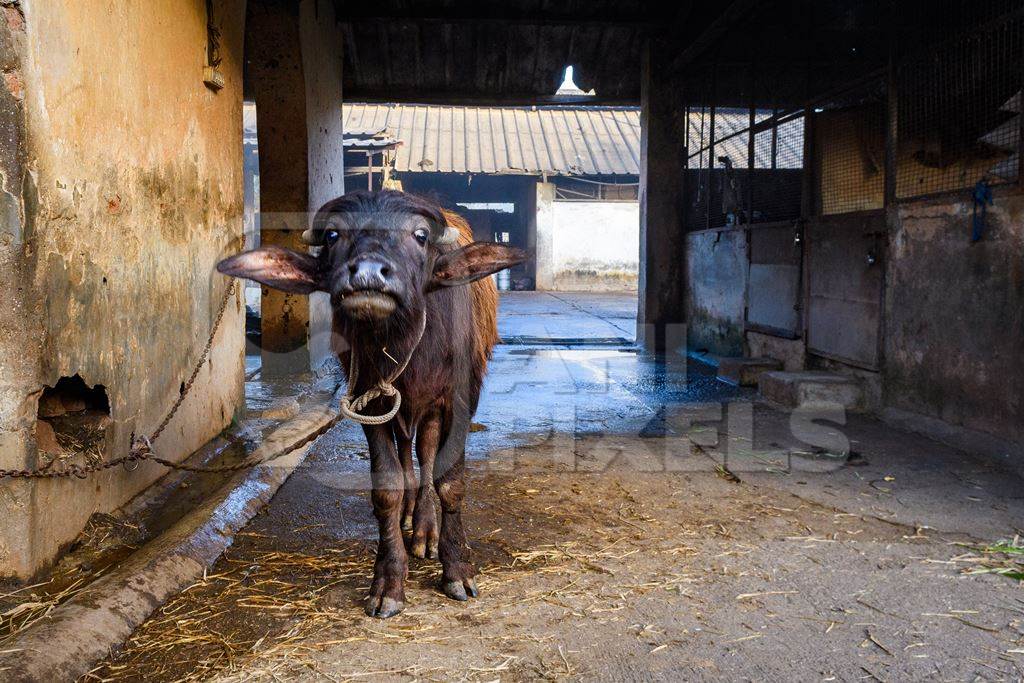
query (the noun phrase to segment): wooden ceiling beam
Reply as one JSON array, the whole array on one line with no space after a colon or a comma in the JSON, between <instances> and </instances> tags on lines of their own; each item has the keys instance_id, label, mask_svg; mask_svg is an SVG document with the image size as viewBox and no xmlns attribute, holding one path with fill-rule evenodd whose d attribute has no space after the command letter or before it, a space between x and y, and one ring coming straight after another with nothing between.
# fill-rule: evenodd
<instances>
[{"instance_id":1,"label":"wooden ceiling beam","mask_svg":"<svg viewBox=\"0 0 1024 683\"><path fill-rule=\"evenodd\" d=\"M385 88L360 89L350 88L345 90L344 97L346 102L379 103L404 103L479 106L532 106L577 105L624 106L634 107L639 105L639 93L636 98L622 97L615 98L596 96L568 96L538 95L534 93L503 93L491 95L478 92L465 92L441 90L420 90Z\"/></svg>"},{"instance_id":2,"label":"wooden ceiling beam","mask_svg":"<svg viewBox=\"0 0 1024 683\"><path fill-rule=\"evenodd\" d=\"M336 15L338 23L389 24L400 22L444 24L520 24L540 26L570 26L583 25L649 29L663 26L674 17L670 14L651 16L651 12L596 12L589 16L585 14L518 10L512 2L494 11L440 11L435 8L418 9L413 7L405 9L375 7L372 3L359 3L336 0Z\"/></svg>"},{"instance_id":3,"label":"wooden ceiling beam","mask_svg":"<svg viewBox=\"0 0 1024 683\"><path fill-rule=\"evenodd\" d=\"M676 73L682 70L714 44L739 22L748 17L758 4L758 0L733 0L726 8L718 13L710 22L698 20L687 22L688 29L677 42L682 49L672 60L668 69L670 73Z\"/></svg>"}]
</instances>

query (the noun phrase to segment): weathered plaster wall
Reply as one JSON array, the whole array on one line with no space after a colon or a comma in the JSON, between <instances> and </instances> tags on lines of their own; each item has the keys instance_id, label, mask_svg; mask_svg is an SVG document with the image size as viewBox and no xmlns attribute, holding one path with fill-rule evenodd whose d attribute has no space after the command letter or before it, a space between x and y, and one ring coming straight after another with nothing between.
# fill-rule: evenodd
<instances>
[{"instance_id":1,"label":"weathered plaster wall","mask_svg":"<svg viewBox=\"0 0 1024 683\"><path fill-rule=\"evenodd\" d=\"M552 249L554 289L562 291L635 291L637 286L639 230L639 202L577 201L555 201L554 205Z\"/></svg>"},{"instance_id":2,"label":"weathered plaster wall","mask_svg":"<svg viewBox=\"0 0 1024 683\"><path fill-rule=\"evenodd\" d=\"M688 275L686 304L688 345L690 349L706 349L714 354L726 356L743 356L744 321L748 268L746 231L739 229L726 230L708 230L689 233L686 240L687 270Z\"/></svg>"},{"instance_id":3,"label":"weathered plaster wall","mask_svg":"<svg viewBox=\"0 0 1024 683\"><path fill-rule=\"evenodd\" d=\"M0 468L20 468L33 457L32 431L34 424L34 393L39 385L39 348L42 335L39 300L31 283L31 247L25 242L31 216L26 211L26 195L32 191L31 177L27 175L26 157L23 54L25 41L24 18L18 6L4 6L0 30L0 65L4 77L0 93L0 242L0 393ZM0 518L4 519L4 537L0 537L0 568L23 567L28 561L19 561L15 554L24 550L12 541L28 537L30 516L21 512L31 504L29 488L5 481L0 484Z\"/></svg>"},{"instance_id":4,"label":"weathered plaster wall","mask_svg":"<svg viewBox=\"0 0 1024 683\"><path fill-rule=\"evenodd\" d=\"M1024 196L1010 189L996 193L995 206L989 209L986 234L979 243L970 243L972 202L945 200L901 205L892 220L887 276L885 319L886 340L885 399L887 405L941 419L945 422L1019 442L1024 441L1024 206Z\"/></svg>"},{"instance_id":5,"label":"weathered plaster wall","mask_svg":"<svg viewBox=\"0 0 1024 683\"><path fill-rule=\"evenodd\" d=\"M242 238L242 50L243 0L216 0L214 21L221 29L221 66L228 85L216 94L202 83L207 41L205 2L201 0L148 0L144 3L95 0L25 1L23 68L29 183L25 206L25 248L9 254L22 274L15 286L24 302L0 340L0 355L20 354L36 371L16 376L15 399L0 403L0 427L28 445L15 457L3 448L4 466L35 466L37 457L30 439L39 392L62 376L81 375L87 384L106 386L114 425L107 432L105 458L125 454L132 433L150 433L173 402L203 346L226 281L214 272L215 261L240 247ZM164 472L154 464L133 471L114 470L83 480L5 485L0 496L0 574L28 575L53 558L61 545L71 541L92 513L116 508ZM198 377L195 389L155 446L164 457L182 458L229 424L242 400L242 305L238 293L230 303L210 361ZM39 328L32 328L32 308L37 307ZM0 295L7 301L12 286L8 281Z\"/></svg>"}]
</instances>

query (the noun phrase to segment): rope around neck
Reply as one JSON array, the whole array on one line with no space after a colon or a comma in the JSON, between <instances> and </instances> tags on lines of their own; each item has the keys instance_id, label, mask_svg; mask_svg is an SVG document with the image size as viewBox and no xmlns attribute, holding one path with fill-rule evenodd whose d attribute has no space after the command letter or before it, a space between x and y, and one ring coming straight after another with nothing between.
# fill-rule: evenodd
<instances>
[{"instance_id":1,"label":"rope around neck","mask_svg":"<svg viewBox=\"0 0 1024 683\"><path fill-rule=\"evenodd\" d=\"M395 417L401 406L402 396L393 384L406 368L423 337L427 320L426 307L424 309L416 340L403 361L387 379L383 379L359 396L355 398L354 393L358 378L358 365L355 349L350 350L350 358L347 394L341 399L339 408L342 415L358 423L366 425L381 425ZM392 397L394 403L389 411L380 415L367 415L360 413L370 402L382 396Z\"/></svg>"}]
</instances>

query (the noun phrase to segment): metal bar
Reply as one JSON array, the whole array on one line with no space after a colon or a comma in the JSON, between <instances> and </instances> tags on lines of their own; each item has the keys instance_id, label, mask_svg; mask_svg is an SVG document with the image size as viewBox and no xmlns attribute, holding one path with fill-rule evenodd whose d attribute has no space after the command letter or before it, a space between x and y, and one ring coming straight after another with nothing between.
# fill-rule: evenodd
<instances>
[{"instance_id":1,"label":"metal bar","mask_svg":"<svg viewBox=\"0 0 1024 683\"><path fill-rule=\"evenodd\" d=\"M706 192L707 201L706 206L705 229L709 229L711 225L712 187L714 176L713 174L715 161L714 157L715 143L715 121L716 107L711 104L710 111L710 124L708 156L708 176Z\"/></svg>"},{"instance_id":2,"label":"metal bar","mask_svg":"<svg viewBox=\"0 0 1024 683\"><path fill-rule=\"evenodd\" d=\"M749 226L753 221L753 191L755 172L755 136L753 132L756 118L756 110L752 102L749 113L748 142L748 154L746 200L746 222Z\"/></svg>"},{"instance_id":3,"label":"metal bar","mask_svg":"<svg viewBox=\"0 0 1024 683\"><path fill-rule=\"evenodd\" d=\"M587 26L645 30L662 28L666 25L664 20L640 18L636 15L627 15L589 18L577 16L547 16L524 13L514 13L484 15L480 14L442 15L428 12L398 11L388 14L376 8L368 12L359 13L346 10L338 13L337 23L346 24L390 24L410 23L464 25L490 25L494 24L509 25L544 26Z\"/></svg>"},{"instance_id":4,"label":"metal bar","mask_svg":"<svg viewBox=\"0 0 1024 683\"><path fill-rule=\"evenodd\" d=\"M1018 176L1017 181L1018 185L1024 187L1024 60L1022 60L1022 68L1020 73L1021 79L1017 95L1018 101L1017 105L1018 127ZM1018 35L1017 38L1018 43L1022 43L1022 37Z\"/></svg>"},{"instance_id":5,"label":"metal bar","mask_svg":"<svg viewBox=\"0 0 1024 683\"><path fill-rule=\"evenodd\" d=\"M777 170L778 154L778 125L776 122L771 128L771 170ZM777 115L777 108L773 114L773 120Z\"/></svg>"},{"instance_id":6,"label":"metal bar","mask_svg":"<svg viewBox=\"0 0 1024 683\"><path fill-rule=\"evenodd\" d=\"M897 196L897 183L898 161L897 153L898 139L898 88L897 83L898 63L896 51L896 40L891 40L890 46L889 62L886 75L886 89L887 105L885 151L884 172L884 187L883 206L891 206L895 203Z\"/></svg>"}]
</instances>

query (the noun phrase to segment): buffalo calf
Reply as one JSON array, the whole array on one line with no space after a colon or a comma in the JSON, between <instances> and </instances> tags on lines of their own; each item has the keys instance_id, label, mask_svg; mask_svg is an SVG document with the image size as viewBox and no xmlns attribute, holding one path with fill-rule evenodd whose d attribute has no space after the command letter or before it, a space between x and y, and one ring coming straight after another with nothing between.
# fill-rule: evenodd
<instances>
[{"instance_id":1,"label":"buffalo calf","mask_svg":"<svg viewBox=\"0 0 1024 683\"><path fill-rule=\"evenodd\" d=\"M328 202L317 213L305 241L322 246L317 256L269 246L245 252L218 263L221 273L251 279L273 288L296 293L328 292L333 312L334 348L348 376L355 367L358 377L349 377L350 393L357 396L391 378L408 358L408 364L393 383L401 395L400 411L385 424L363 424L371 458L372 503L379 526L379 545L366 610L370 616L388 617L402 611L408 563L402 528L410 532L409 549L417 557L439 557L442 567L441 589L451 598L461 600L477 596L474 565L469 561L461 514L464 495L465 441L497 334L497 291L489 275L523 261L526 254L503 244L473 241L472 231L463 219L420 197L386 190L378 192L357 191ZM382 395L363 408L364 414L387 414L393 398ZM418 482L412 462L413 443L421 470ZM440 520L433 504L432 486L440 502Z\"/></svg>"}]
</instances>

